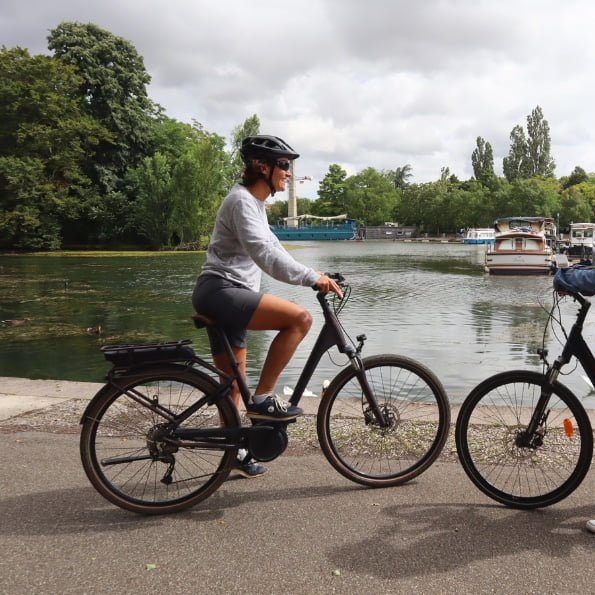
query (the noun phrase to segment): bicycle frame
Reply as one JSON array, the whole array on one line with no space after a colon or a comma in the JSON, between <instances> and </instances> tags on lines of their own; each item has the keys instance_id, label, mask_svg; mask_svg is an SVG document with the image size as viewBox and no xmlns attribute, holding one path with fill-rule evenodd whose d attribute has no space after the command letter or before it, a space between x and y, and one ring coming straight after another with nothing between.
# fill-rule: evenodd
<instances>
[{"instance_id":1,"label":"bicycle frame","mask_svg":"<svg viewBox=\"0 0 595 595\"><path fill-rule=\"evenodd\" d=\"M579 294L572 295L581 305L575 322L572 327L565 345L561 354L555 361L548 372L548 380L551 384L556 380L563 366L569 363L574 355L579 361L593 384L595 386L595 358L585 341L582 335L583 325L591 305L589 301Z\"/></svg>"},{"instance_id":2,"label":"bicycle frame","mask_svg":"<svg viewBox=\"0 0 595 595\"><path fill-rule=\"evenodd\" d=\"M582 335L583 326L591 303L580 294L575 294L571 296L582 305L577 314L577 318L572 327L562 351L552 364L547 366L545 377L548 387L552 387L557 380L562 368L570 362L572 357L576 357L589 377L593 385L595 385L595 359L590 349L586 343ZM521 446L530 446L532 436L538 433L538 429L547 419L546 409L553 391L543 389L526 431L521 437ZM545 361L547 351L540 351L541 358Z\"/></svg>"},{"instance_id":3,"label":"bicycle frame","mask_svg":"<svg viewBox=\"0 0 595 595\"><path fill-rule=\"evenodd\" d=\"M385 427L387 423L367 380L359 352L366 336L357 337L360 341L360 346L357 350L347 342L337 317L331 308L325 293L317 292L317 297L323 312L325 322L322 327L306 363L299 377L289 403L294 406L298 404L322 357L331 347L336 346L340 352L348 356L350 364L355 370L363 392L380 427ZM221 328L214 327L218 333L233 371L233 379L237 382L244 404L248 405L251 394L244 377L240 373L238 364L225 334Z\"/></svg>"}]
</instances>

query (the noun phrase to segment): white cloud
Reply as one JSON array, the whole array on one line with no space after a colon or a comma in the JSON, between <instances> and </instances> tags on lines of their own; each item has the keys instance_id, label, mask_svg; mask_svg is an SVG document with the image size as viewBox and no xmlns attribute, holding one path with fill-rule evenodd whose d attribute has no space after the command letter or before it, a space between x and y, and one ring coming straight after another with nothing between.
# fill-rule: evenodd
<instances>
[{"instance_id":1,"label":"white cloud","mask_svg":"<svg viewBox=\"0 0 595 595\"><path fill-rule=\"evenodd\" d=\"M3 45L28 47L32 53L47 52L47 32L63 21L91 22L131 41L143 58L153 80L148 93L174 118L187 122L196 119L211 131L229 137L231 130L255 112L261 120L263 132L281 135L302 154L297 171L321 180L331 163L339 163L352 174L368 166L386 169L411 164L415 182L435 180L444 165L462 179L472 176L470 156L480 135L494 147L497 172L509 147L509 133L516 124L526 125L526 116L539 104L551 127L552 149L559 176L568 174L576 164L595 172L595 116L591 104L595 85L590 74L595 50L595 39L591 31L595 7L586 0L504 0L495 3L482 0L304 0L290 5L268 0L210 2L206 0L140 0L92 2L77 0L22 0L17 5L0 7L0 33ZM314 194L316 185L305 182L297 192Z\"/></svg>"}]
</instances>

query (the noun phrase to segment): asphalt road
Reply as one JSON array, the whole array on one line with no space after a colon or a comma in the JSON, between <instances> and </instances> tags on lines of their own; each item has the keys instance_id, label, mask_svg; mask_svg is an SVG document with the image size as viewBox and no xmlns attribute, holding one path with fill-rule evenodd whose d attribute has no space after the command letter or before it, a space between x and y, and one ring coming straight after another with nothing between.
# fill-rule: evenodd
<instances>
[{"instance_id":1,"label":"asphalt road","mask_svg":"<svg viewBox=\"0 0 595 595\"><path fill-rule=\"evenodd\" d=\"M592 470L580 488L564 502L540 511L521 512L498 505L475 490L458 464L438 462L416 480L397 489L373 490L360 487L339 476L319 453L297 456L284 456L269 465L269 473L259 479L227 481L213 497L186 512L164 517L142 517L116 508L92 490L79 463L77 434L0 431L0 590L1 594L88 593L440 593L595 593L595 536L584 532L584 520L595 517L595 474Z\"/></svg>"}]
</instances>

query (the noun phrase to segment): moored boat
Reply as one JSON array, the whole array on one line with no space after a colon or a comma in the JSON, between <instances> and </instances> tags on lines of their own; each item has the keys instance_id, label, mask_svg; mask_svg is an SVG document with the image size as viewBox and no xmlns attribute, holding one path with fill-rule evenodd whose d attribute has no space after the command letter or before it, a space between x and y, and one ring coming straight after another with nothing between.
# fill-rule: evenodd
<instances>
[{"instance_id":1,"label":"moored boat","mask_svg":"<svg viewBox=\"0 0 595 595\"><path fill-rule=\"evenodd\" d=\"M485 268L488 273L495 275L549 275L556 266L552 240L555 236L555 226L552 219L533 217L530 218L510 218L500 219L495 222L496 235L494 244L487 247L485 258Z\"/></svg>"},{"instance_id":2,"label":"moored boat","mask_svg":"<svg viewBox=\"0 0 595 595\"><path fill-rule=\"evenodd\" d=\"M595 228L595 223L572 223L570 226L569 244L567 248L568 255L573 257L588 258L592 258L595 248L594 234Z\"/></svg>"},{"instance_id":3,"label":"moored boat","mask_svg":"<svg viewBox=\"0 0 595 595\"><path fill-rule=\"evenodd\" d=\"M496 235L522 229L526 229L544 235L547 244L553 249L555 248L557 229L553 218L547 217L505 217L497 219L494 223L494 228Z\"/></svg>"},{"instance_id":4,"label":"moored boat","mask_svg":"<svg viewBox=\"0 0 595 595\"><path fill-rule=\"evenodd\" d=\"M348 240L357 239L357 222L344 216L330 217L320 217L308 215L302 215L291 219L296 219L299 225L293 227L287 224L290 218L286 218L283 224L277 225L270 225L270 228L280 241L332 240ZM318 222L314 225L312 221Z\"/></svg>"},{"instance_id":5,"label":"moored boat","mask_svg":"<svg viewBox=\"0 0 595 595\"><path fill-rule=\"evenodd\" d=\"M495 230L492 228L469 228L463 240L463 244L493 244L495 240Z\"/></svg>"}]
</instances>

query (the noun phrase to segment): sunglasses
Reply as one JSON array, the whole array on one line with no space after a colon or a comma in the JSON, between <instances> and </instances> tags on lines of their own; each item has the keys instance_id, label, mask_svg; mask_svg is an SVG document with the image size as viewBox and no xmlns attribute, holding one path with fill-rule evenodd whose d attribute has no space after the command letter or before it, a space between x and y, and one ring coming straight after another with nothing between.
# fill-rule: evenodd
<instances>
[{"instance_id":1,"label":"sunglasses","mask_svg":"<svg viewBox=\"0 0 595 595\"><path fill-rule=\"evenodd\" d=\"M289 171L291 167L291 161L289 160L279 160L275 162L275 165L280 169L284 171Z\"/></svg>"}]
</instances>

